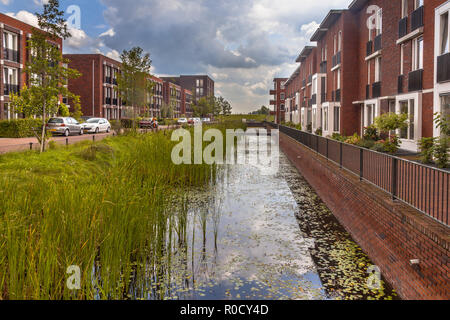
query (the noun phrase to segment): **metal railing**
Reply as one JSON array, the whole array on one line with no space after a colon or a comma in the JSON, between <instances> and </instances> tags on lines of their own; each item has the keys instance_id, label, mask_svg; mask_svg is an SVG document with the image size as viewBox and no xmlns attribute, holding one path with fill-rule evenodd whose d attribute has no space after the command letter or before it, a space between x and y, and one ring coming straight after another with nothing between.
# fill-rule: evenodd
<instances>
[{"instance_id":1,"label":"metal railing","mask_svg":"<svg viewBox=\"0 0 450 320\"><path fill-rule=\"evenodd\" d=\"M366 181L390 194L394 200L399 200L431 217L444 225L449 226L449 219L448 215L450 194L450 172L393 156L319 136L292 128L272 123L266 123L292 138L348 171L358 176L361 181Z\"/></svg>"}]
</instances>

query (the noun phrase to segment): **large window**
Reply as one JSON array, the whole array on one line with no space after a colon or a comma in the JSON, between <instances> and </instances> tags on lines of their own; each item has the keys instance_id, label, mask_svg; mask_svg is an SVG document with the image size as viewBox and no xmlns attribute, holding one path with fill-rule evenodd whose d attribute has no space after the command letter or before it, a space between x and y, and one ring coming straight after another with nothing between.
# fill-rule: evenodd
<instances>
[{"instance_id":1,"label":"large window","mask_svg":"<svg viewBox=\"0 0 450 320\"><path fill-rule=\"evenodd\" d=\"M440 56L449 52L449 41L450 43L449 35L449 12L447 12L442 15L441 16L441 22L440 31L441 29L440 36Z\"/></svg>"},{"instance_id":2,"label":"large window","mask_svg":"<svg viewBox=\"0 0 450 320\"><path fill-rule=\"evenodd\" d=\"M402 18L404 18L408 16L408 0L402 0Z\"/></svg>"},{"instance_id":3,"label":"large window","mask_svg":"<svg viewBox=\"0 0 450 320\"><path fill-rule=\"evenodd\" d=\"M448 94L442 95L440 97L440 113L447 119L449 119L450 117L450 93L446 93Z\"/></svg>"},{"instance_id":4,"label":"large window","mask_svg":"<svg viewBox=\"0 0 450 320\"><path fill-rule=\"evenodd\" d=\"M280 93L280 98L281 100L285 100L285 93Z\"/></svg>"},{"instance_id":5,"label":"large window","mask_svg":"<svg viewBox=\"0 0 450 320\"><path fill-rule=\"evenodd\" d=\"M413 42L413 60L414 58L413 65L413 69L416 70L423 69L423 37L417 37Z\"/></svg>"},{"instance_id":6,"label":"large window","mask_svg":"<svg viewBox=\"0 0 450 320\"><path fill-rule=\"evenodd\" d=\"M375 82L377 82L381 81L381 57L377 57L375 60Z\"/></svg>"},{"instance_id":7,"label":"large window","mask_svg":"<svg viewBox=\"0 0 450 320\"><path fill-rule=\"evenodd\" d=\"M409 100L400 101L400 113L409 115L408 116L408 127L401 129L400 134L400 138L404 139L413 140L414 140L415 136L415 121L414 123L415 115L415 99L411 99Z\"/></svg>"},{"instance_id":8,"label":"large window","mask_svg":"<svg viewBox=\"0 0 450 320\"><path fill-rule=\"evenodd\" d=\"M422 6L423 6L423 2L425 1L421 0L414 0L415 8L416 9Z\"/></svg>"},{"instance_id":9,"label":"large window","mask_svg":"<svg viewBox=\"0 0 450 320\"><path fill-rule=\"evenodd\" d=\"M374 104L370 104L366 105L366 115L367 117L366 126L369 126L373 124L376 113L376 108Z\"/></svg>"},{"instance_id":10,"label":"large window","mask_svg":"<svg viewBox=\"0 0 450 320\"><path fill-rule=\"evenodd\" d=\"M324 107L322 108L323 116L322 115L323 122L323 129L324 131L328 131L328 107Z\"/></svg>"},{"instance_id":11,"label":"large window","mask_svg":"<svg viewBox=\"0 0 450 320\"><path fill-rule=\"evenodd\" d=\"M340 107L336 106L334 108L334 130L335 132L339 132L340 130Z\"/></svg>"},{"instance_id":12,"label":"large window","mask_svg":"<svg viewBox=\"0 0 450 320\"><path fill-rule=\"evenodd\" d=\"M377 36L381 34L382 34L382 8L381 8L377 11L376 20L376 34Z\"/></svg>"}]
</instances>

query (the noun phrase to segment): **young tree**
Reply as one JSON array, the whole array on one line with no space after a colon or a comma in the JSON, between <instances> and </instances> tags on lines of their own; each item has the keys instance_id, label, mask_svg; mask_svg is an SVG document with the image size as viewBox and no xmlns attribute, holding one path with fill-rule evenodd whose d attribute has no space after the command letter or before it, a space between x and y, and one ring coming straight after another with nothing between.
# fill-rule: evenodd
<instances>
[{"instance_id":1,"label":"young tree","mask_svg":"<svg viewBox=\"0 0 450 320\"><path fill-rule=\"evenodd\" d=\"M132 107L133 113L133 128L136 129L136 110L139 108L148 106L148 95L151 91L152 85L148 78L150 74L151 63L150 54L148 53L144 54L143 48L135 47L128 51L124 50L121 56L122 63L121 72L118 76L118 85L119 95L128 105Z\"/></svg>"},{"instance_id":2,"label":"young tree","mask_svg":"<svg viewBox=\"0 0 450 320\"><path fill-rule=\"evenodd\" d=\"M44 6L43 13L37 13L39 29L33 28L32 35L27 47L31 51L30 60L26 63L25 70L29 77L30 87L24 87L21 91L20 96L12 96L12 106L19 112L21 112L28 116L34 115L42 117L43 123L41 135L39 140L41 153L43 152L46 138L45 124L47 115L57 113L59 108L59 100L62 95L73 99L79 102L79 99L64 86L62 84L69 79L76 78L81 74L77 71L66 67L69 61L63 58L62 53L56 42L59 38L66 39L71 36L67 29L65 21L63 17L64 12L59 10L59 0L50 0Z\"/></svg>"},{"instance_id":3,"label":"young tree","mask_svg":"<svg viewBox=\"0 0 450 320\"><path fill-rule=\"evenodd\" d=\"M213 113L213 104L211 103L211 99L205 98L207 97L203 97L198 100L198 101L193 107L194 115L198 117L205 117L212 113Z\"/></svg>"},{"instance_id":4,"label":"young tree","mask_svg":"<svg viewBox=\"0 0 450 320\"><path fill-rule=\"evenodd\" d=\"M224 115L228 115L232 113L231 112L232 108L230 103L221 96L215 98L215 103L220 113Z\"/></svg>"}]
</instances>

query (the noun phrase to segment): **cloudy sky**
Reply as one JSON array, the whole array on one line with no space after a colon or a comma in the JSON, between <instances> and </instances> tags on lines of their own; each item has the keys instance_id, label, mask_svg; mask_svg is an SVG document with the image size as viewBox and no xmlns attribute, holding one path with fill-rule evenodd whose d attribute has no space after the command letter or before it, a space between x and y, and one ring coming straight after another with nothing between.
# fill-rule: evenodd
<instances>
[{"instance_id":1,"label":"cloudy sky","mask_svg":"<svg viewBox=\"0 0 450 320\"><path fill-rule=\"evenodd\" d=\"M133 46L140 46L150 53L153 61L153 72L157 75L200 74L209 74L216 82L216 95L221 95L231 102L235 113L252 111L262 105L268 105L270 97L268 92L273 85L273 77L288 77L296 68L295 59L303 46L308 44L312 34L330 9L347 8L351 0L220 0L60 0L61 8L66 11L72 5L77 5L81 10L81 29L71 30L72 37L65 42L64 53L82 53L101 52L109 56L118 58L120 52ZM34 12L41 12L43 0L0 0L0 11L32 24L36 23ZM66 18L70 17L70 13L66 13Z\"/></svg>"}]
</instances>

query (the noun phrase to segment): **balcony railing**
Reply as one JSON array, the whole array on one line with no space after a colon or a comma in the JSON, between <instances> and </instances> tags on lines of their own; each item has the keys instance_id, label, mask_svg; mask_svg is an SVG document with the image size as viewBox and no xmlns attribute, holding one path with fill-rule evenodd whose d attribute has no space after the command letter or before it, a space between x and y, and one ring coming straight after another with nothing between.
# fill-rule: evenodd
<instances>
[{"instance_id":1,"label":"balcony railing","mask_svg":"<svg viewBox=\"0 0 450 320\"><path fill-rule=\"evenodd\" d=\"M341 90L339 89L335 91L335 102L340 102L341 100Z\"/></svg>"},{"instance_id":2,"label":"balcony railing","mask_svg":"<svg viewBox=\"0 0 450 320\"><path fill-rule=\"evenodd\" d=\"M325 74L327 71L327 61L322 61L320 64L320 73Z\"/></svg>"},{"instance_id":3,"label":"balcony railing","mask_svg":"<svg viewBox=\"0 0 450 320\"><path fill-rule=\"evenodd\" d=\"M409 92L422 90L423 88L422 82L423 74L423 69L418 69L420 70L413 71L409 73L408 78L408 90Z\"/></svg>"},{"instance_id":4,"label":"balcony railing","mask_svg":"<svg viewBox=\"0 0 450 320\"><path fill-rule=\"evenodd\" d=\"M337 65L341 64L341 52L339 52L335 54L332 59L332 63L333 67L337 66Z\"/></svg>"},{"instance_id":5,"label":"balcony railing","mask_svg":"<svg viewBox=\"0 0 450 320\"><path fill-rule=\"evenodd\" d=\"M381 95L381 82L376 82L372 84L372 98L379 98Z\"/></svg>"},{"instance_id":6,"label":"balcony railing","mask_svg":"<svg viewBox=\"0 0 450 320\"><path fill-rule=\"evenodd\" d=\"M376 52L382 49L382 36L381 34L377 36L376 36L374 40L374 52Z\"/></svg>"},{"instance_id":7,"label":"balcony railing","mask_svg":"<svg viewBox=\"0 0 450 320\"><path fill-rule=\"evenodd\" d=\"M421 6L411 13L411 32L423 26L424 8L425 7Z\"/></svg>"},{"instance_id":8,"label":"balcony railing","mask_svg":"<svg viewBox=\"0 0 450 320\"><path fill-rule=\"evenodd\" d=\"M20 61L20 56L18 51L17 50L7 49L9 48L4 48L4 59L7 60L19 63Z\"/></svg>"},{"instance_id":9,"label":"balcony railing","mask_svg":"<svg viewBox=\"0 0 450 320\"><path fill-rule=\"evenodd\" d=\"M117 106L118 104L118 99L113 99L112 101L112 105L113 105Z\"/></svg>"},{"instance_id":10,"label":"balcony railing","mask_svg":"<svg viewBox=\"0 0 450 320\"><path fill-rule=\"evenodd\" d=\"M366 86L366 99L370 99L370 86L368 83Z\"/></svg>"},{"instance_id":11,"label":"balcony railing","mask_svg":"<svg viewBox=\"0 0 450 320\"><path fill-rule=\"evenodd\" d=\"M117 85L118 85L117 79L115 78L113 78L112 83L112 84Z\"/></svg>"},{"instance_id":12,"label":"balcony railing","mask_svg":"<svg viewBox=\"0 0 450 320\"><path fill-rule=\"evenodd\" d=\"M408 24L408 17L405 17L399 21L399 38L401 38L405 36L408 32L407 30Z\"/></svg>"},{"instance_id":13,"label":"balcony railing","mask_svg":"<svg viewBox=\"0 0 450 320\"><path fill-rule=\"evenodd\" d=\"M316 105L317 103L317 94L313 94L311 99L312 101L312 105Z\"/></svg>"},{"instance_id":14,"label":"balcony railing","mask_svg":"<svg viewBox=\"0 0 450 320\"><path fill-rule=\"evenodd\" d=\"M321 103L327 102L326 101L326 92L322 92L321 95Z\"/></svg>"},{"instance_id":15,"label":"balcony railing","mask_svg":"<svg viewBox=\"0 0 450 320\"><path fill-rule=\"evenodd\" d=\"M312 75L309 75L308 78L308 84L312 83Z\"/></svg>"},{"instance_id":16,"label":"balcony railing","mask_svg":"<svg viewBox=\"0 0 450 320\"><path fill-rule=\"evenodd\" d=\"M397 199L433 218L446 226L449 226L449 220L448 199L450 199L450 172L396 157L312 134L292 128L271 123L265 123L270 126L279 129L281 133L285 134L351 173L357 176L362 181L367 181L390 195L393 199Z\"/></svg>"},{"instance_id":17,"label":"balcony railing","mask_svg":"<svg viewBox=\"0 0 450 320\"><path fill-rule=\"evenodd\" d=\"M398 93L403 93L403 80L404 76L403 75L399 75L398 78Z\"/></svg>"},{"instance_id":18,"label":"balcony railing","mask_svg":"<svg viewBox=\"0 0 450 320\"><path fill-rule=\"evenodd\" d=\"M450 53L445 53L447 54L442 55L437 58L437 81L438 83L448 81L450 80Z\"/></svg>"},{"instance_id":19,"label":"balcony railing","mask_svg":"<svg viewBox=\"0 0 450 320\"><path fill-rule=\"evenodd\" d=\"M366 56L370 56L373 52L373 41L368 41L366 45Z\"/></svg>"},{"instance_id":20,"label":"balcony railing","mask_svg":"<svg viewBox=\"0 0 450 320\"><path fill-rule=\"evenodd\" d=\"M112 83L112 78L110 77L105 77L105 83L110 84Z\"/></svg>"},{"instance_id":21,"label":"balcony railing","mask_svg":"<svg viewBox=\"0 0 450 320\"><path fill-rule=\"evenodd\" d=\"M302 83L302 87L306 87L306 79L303 79Z\"/></svg>"},{"instance_id":22,"label":"balcony railing","mask_svg":"<svg viewBox=\"0 0 450 320\"><path fill-rule=\"evenodd\" d=\"M107 97L105 99L105 104L107 105L111 105L111 103L112 99Z\"/></svg>"},{"instance_id":23,"label":"balcony railing","mask_svg":"<svg viewBox=\"0 0 450 320\"><path fill-rule=\"evenodd\" d=\"M11 84L4 83L4 95L7 96L11 94L12 93L18 93L19 91L19 85Z\"/></svg>"}]
</instances>

